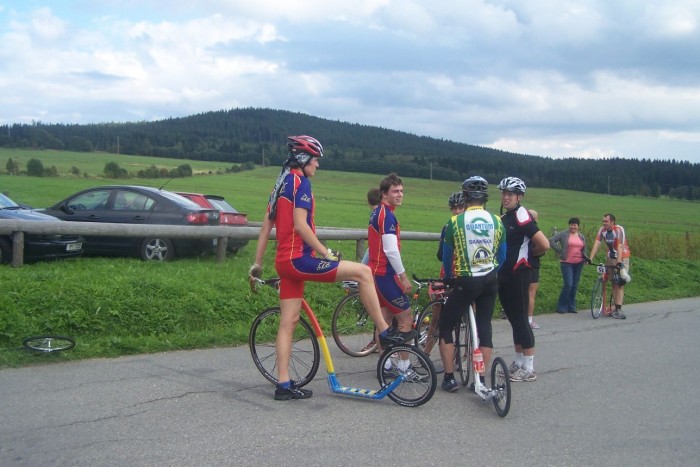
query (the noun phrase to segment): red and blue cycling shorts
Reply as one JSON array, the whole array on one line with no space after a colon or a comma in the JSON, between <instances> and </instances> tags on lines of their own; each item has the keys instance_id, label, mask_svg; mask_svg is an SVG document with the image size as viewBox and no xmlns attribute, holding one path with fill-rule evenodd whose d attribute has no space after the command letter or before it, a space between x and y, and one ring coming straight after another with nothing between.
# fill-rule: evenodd
<instances>
[{"instance_id":1,"label":"red and blue cycling shorts","mask_svg":"<svg viewBox=\"0 0 700 467\"><path fill-rule=\"evenodd\" d=\"M303 298L305 281L320 282L336 282L336 278L339 261L332 261L305 255L288 261L275 262L275 266L280 278L280 299Z\"/></svg>"},{"instance_id":2,"label":"red and blue cycling shorts","mask_svg":"<svg viewBox=\"0 0 700 467\"><path fill-rule=\"evenodd\" d=\"M375 287L377 291L381 307L387 309L393 314L400 314L410 308L410 301L407 295L403 292L397 275L374 275Z\"/></svg>"}]
</instances>

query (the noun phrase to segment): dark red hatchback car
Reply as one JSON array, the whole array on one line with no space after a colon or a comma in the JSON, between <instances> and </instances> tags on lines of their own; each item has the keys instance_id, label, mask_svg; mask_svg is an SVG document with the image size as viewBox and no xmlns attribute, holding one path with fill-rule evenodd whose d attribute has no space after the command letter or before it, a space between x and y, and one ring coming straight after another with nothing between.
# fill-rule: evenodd
<instances>
[{"instance_id":1,"label":"dark red hatchback car","mask_svg":"<svg viewBox=\"0 0 700 467\"><path fill-rule=\"evenodd\" d=\"M209 195L185 192L175 192L178 194L191 200L200 206L208 208L219 209L221 216L221 225L235 226L248 226L247 215L239 212L224 199L224 197L216 195ZM248 244L248 240L229 238L227 246L228 250L235 253L241 248Z\"/></svg>"}]
</instances>

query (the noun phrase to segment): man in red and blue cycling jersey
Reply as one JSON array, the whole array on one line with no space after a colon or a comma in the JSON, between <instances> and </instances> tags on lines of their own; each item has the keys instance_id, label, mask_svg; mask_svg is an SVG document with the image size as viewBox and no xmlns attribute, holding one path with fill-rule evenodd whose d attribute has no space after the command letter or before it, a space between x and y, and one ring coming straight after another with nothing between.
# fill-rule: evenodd
<instances>
[{"instance_id":1,"label":"man in red and blue cycling jersey","mask_svg":"<svg viewBox=\"0 0 700 467\"><path fill-rule=\"evenodd\" d=\"M382 197L381 204L371 213L368 229L369 265L373 275L383 314L389 324L396 318L398 329L405 332L411 331L413 325L410 309L410 302L407 293L411 291L412 286L408 278L402 262L400 251L400 230L399 223L394 213L395 208L402 204L403 196L403 187L402 180L393 172L383 179L379 186Z\"/></svg>"},{"instance_id":2,"label":"man in red and blue cycling jersey","mask_svg":"<svg viewBox=\"0 0 700 467\"><path fill-rule=\"evenodd\" d=\"M272 228L276 227L277 248L275 260L275 266L280 278L280 303L281 317L276 342L278 377L278 383L275 393L275 400L305 399L311 397L312 391L298 387L290 378L289 367L293 334L299 320L305 281L328 282L351 280L358 282L361 301L372 318L379 333L380 341L384 346L401 343L413 337L413 333L401 333L397 330L390 330L382 316L370 269L364 265L348 261L341 261L338 255L321 243L316 236L314 219L315 203L309 179L315 175L324 151L319 141L309 136L304 135L288 137L289 155L283 166L269 200L265 217L263 221L256 250L256 259L249 271L250 277L261 277L263 258Z\"/></svg>"}]
</instances>

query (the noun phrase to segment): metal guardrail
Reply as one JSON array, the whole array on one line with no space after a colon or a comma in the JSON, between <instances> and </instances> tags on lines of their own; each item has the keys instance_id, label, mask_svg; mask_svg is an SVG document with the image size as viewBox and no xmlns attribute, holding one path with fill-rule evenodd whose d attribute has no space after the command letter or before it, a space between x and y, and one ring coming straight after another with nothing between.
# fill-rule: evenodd
<instances>
[{"instance_id":1,"label":"metal guardrail","mask_svg":"<svg viewBox=\"0 0 700 467\"><path fill-rule=\"evenodd\" d=\"M11 220L0 220L0 235L10 235L13 240L13 254L12 265L17 268L23 264L24 244L24 234L57 234L97 236L116 236L145 237L160 236L168 238L186 238L217 239L216 262L224 262L228 238L254 240L258 238L260 226L235 227L227 226L191 226L120 224L111 223L62 221L46 222ZM367 230L324 227L320 227L315 230L319 240L356 240L356 257L360 259L364 252L364 245L367 238ZM440 233L414 232L401 232L401 240L436 241L440 239ZM270 238L276 238L274 228Z\"/></svg>"}]
</instances>

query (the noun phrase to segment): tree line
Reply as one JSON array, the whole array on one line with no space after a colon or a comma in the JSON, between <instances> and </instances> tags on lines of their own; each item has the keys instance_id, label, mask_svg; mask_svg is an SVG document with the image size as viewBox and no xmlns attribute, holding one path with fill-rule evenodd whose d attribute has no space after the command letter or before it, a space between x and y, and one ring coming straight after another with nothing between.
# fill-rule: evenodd
<instances>
[{"instance_id":1,"label":"tree line","mask_svg":"<svg viewBox=\"0 0 700 467\"><path fill-rule=\"evenodd\" d=\"M398 171L402 176L460 181L472 174L480 174L493 184L506 176L519 176L530 186L565 189L588 192L657 197L662 195L691 200L700 200L700 166L686 161L614 158L598 159L571 158L559 159L514 153L500 150L411 134L383 128L324 119L300 113L269 109L243 108L207 112L186 117L147 122L77 124L16 124L0 126L0 146L8 147L57 149L86 152L95 151L183 159L280 165L286 156L286 136L294 134L311 134L322 142L326 155L323 164L327 169L380 174Z\"/></svg>"}]
</instances>

